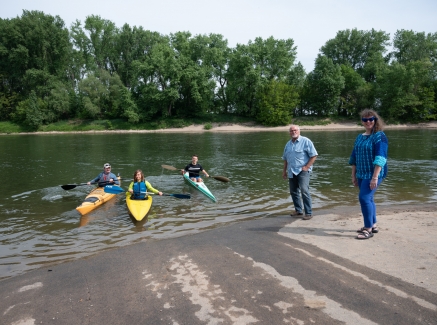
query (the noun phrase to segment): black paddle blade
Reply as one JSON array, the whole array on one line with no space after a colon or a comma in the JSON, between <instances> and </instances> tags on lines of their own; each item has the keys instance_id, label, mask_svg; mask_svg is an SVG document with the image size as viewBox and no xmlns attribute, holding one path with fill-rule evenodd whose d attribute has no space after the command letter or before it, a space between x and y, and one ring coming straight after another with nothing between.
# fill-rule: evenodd
<instances>
[{"instance_id":1,"label":"black paddle blade","mask_svg":"<svg viewBox=\"0 0 437 325\"><path fill-rule=\"evenodd\" d=\"M68 190L69 190L74 188L78 185L74 184L66 184L68 185L64 185L60 186L63 188L61 189Z\"/></svg>"},{"instance_id":2,"label":"black paddle blade","mask_svg":"<svg viewBox=\"0 0 437 325\"><path fill-rule=\"evenodd\" d=\"M190 199L191 197L190 195L182 194L164 194L162 195L172 196L176 198L183 199Z\"/></svg>"},{"instance_id":3,"label":"black paddle blade","mask_svg":"<svg viewBox=\"0 0 437 325\"><path fill-rule=\"evenodd\" d=\"M74 188L78 186L88 185L86 184L88 183L81 183L79 184L71 184L61 185L61 187L65 190L69 190Z\"/></svg>"}]
</instances>

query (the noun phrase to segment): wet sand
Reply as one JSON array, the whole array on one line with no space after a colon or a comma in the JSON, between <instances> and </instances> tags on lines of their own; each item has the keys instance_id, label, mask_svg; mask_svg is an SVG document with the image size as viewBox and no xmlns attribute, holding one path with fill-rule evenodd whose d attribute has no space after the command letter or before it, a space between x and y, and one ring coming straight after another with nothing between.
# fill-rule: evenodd
<instances>
[{"instance_id":1,"label":"wet sand","mask_svg":"<svg viewBox=\"0 0 437 325\"><path fill-rule=\"evenodd\" d=\"M315 211L313 219L306 221L283 214L226 225L196 234L163 240L146 241L100 253L91 257L57 265L45 267L2 281L0 288L0 311L3 325L31 325L52 323L67 324L193 324L352 324L357 325L394 324L404 325L419 324L436 324L437 302L437 255L435 251L437 234L436 204L409 205L383 206L378 209L380 232L369 240L356 240L356 230L363 225L358 206Z\"/></svg>"}]
</instances>

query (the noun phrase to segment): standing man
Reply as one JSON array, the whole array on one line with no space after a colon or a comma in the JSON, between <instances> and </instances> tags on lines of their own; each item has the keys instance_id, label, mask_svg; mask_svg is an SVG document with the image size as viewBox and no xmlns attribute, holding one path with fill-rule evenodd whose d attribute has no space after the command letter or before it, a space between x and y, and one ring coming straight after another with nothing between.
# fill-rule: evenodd
<instances>
[{"instance_id":1,"label":"standing man","mask_svg":"<svg viewBox=\"0 0 437 325\"><path fill-rule=\"evenodd\" d=\"M300 136L300 128L296 125L291 125L289 131L291 138L285 146L282 158L284 160L283 175L283 179L287 179L288 176L290 194L294 203L295 211L291 216L296 216L303 215L303 210L304 207L305 213L304 220L308 220L312 218L312 205L311 196L309 190L309 183L311 171L318 154L311 140L306 137ZM300 194L302 194L302 200L301 198ZM303 200L303 207L302 209L302 202Z\"/></svg>"}]
</instances>

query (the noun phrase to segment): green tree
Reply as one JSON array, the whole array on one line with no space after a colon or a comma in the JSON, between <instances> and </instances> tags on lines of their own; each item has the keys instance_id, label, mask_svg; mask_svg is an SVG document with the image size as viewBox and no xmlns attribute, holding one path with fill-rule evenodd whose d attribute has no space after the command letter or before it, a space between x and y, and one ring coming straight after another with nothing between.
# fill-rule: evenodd
<instances>
[{"instance_id":1,"label":"green tree","mask_svg":"<svg viewBox=\"0 0 437 325\"><path fill-rule=\"evenodd\" d=\"M369 99L370 90L362 76L357 73L353 68L348 65L341 64L341 73L344 79L344 87L341 91L340 96L340 103L337 114L344 116L351 116L356 115L363 109L367 107L371 107L372 103Z\"/></svg>"},{"instance_id":2,"label":"green tree","mask_svg":"<svg viewBox=\"0 0 437 325\"><path fill-rule=\"evenodd\" d=\"M294 63L296 56L296 48L292 39L281 40L277 40L272 37L264 40L258 37L253 43L249 41L249 48L253 58L254 64L258 67L261 77L269 81L274 79L282 81L286 78Z\"/></svg>"},{"instance_id":3,"label":"green tree","mask_svg":"<svg viewBox=\"0 0 437 325\"><path fill-rule=\"evenodd\" d=\"M120 79L117 74L110 75L106 70L98 70L98 73L88 75L87 78L80 80L78 87L80 96L82 100L83 111L80 113L82 118L118 118L122 116L124 112L121 106L121 96L124 87Z\"/></svg>"},{"instance_id":4,"label":"green tree","mask_svg":"<svg viewBox=\"0 0 437 325\"><path fill-rule=\"evenodd\" d=\"M116 72L112 61L113 57L117 55L114 48L116 37L118 31L114 23L99 16L92 15L86 17L83 28L81 22L77 20L71 27L71 40L74 47L73 55L74 61L74 66L72 70L80 81L88 73L95 73L99 70L106 70L112 73Z\"/></svg>"},{"instance_id":5,"label":"green tree","mask_svg":"<svg viewBox=\"0 0 437 325\"><path fill-rule=\"evenodd\" d=\"M436 119L435 87L432 76L432 63L429 61L414 61L405 65L395 62L378 75L378 82L377 95L380 99L380 111L383 116L390 120L403 120L414 121L432 119Z\"/></svg>"},{"instance_id":6,"label":"green tree","mask_svg":"<svg viewBox=\"0 0 437 325\"><path fill-rule=\"evenodd\" d=\"M390 35L382 31L377 31L373 29L369 31L363 31L355 29L348 30L338 31L335 38L327 41L324 46L321 47L320 52L332 60L334 64L342 65L348 65L365 78L364 72L367 64L370 58L374 60L376 56L382 58L389 45ZM368 77L370 76L368 69L367 71Z\"/></svg>"},{"instance_id":7,"label":"green tree","mask_svg":"<svg viewBox=\"0 0 437 325\"><path fill-rule=\"evenodd\" d=\"M212 72L211 77L216 86L215 85L214 98L214 111L218 113L221 112L227 112L230 106L230 102L228 98L226 90L227 84L226 72L227 72L229 56L231 51L227 44L227 40L223 39L223 36L219 34L209 34L209 41L204 54L204 63L208 65L212 68Z\"/></svg>"},{"instance_id":8,"label":"green tree","mask_svg":"<svg viewBox=\"0 0 437 325\"><path fill-rule=\"evenodd\" d=\"M142 60L137 60L133 62L134 73L137 83L134 89L134 98L137 104L140 120L150 120L157 117L164 116L171 116L175 103L179 98L179 81L182 69L170 44L169 38L163 36L158 39L149 40L152 42L148 47L149 49L146 57Z\"/></svg>"},{"instance_id":9,"label":"green tree","mask_svg":"<svg viewBox=\"0 0 437 325\"><path fill-rule=\"evenodd\" d=\"M394 50L391 54L396 61L402 64L407 64L414 61L419 61L428 60L434 64L437 62L437 33L428 33L426 36L424 32L416 33L410 30L398 30L394 36L393 45Z\"/></svg>"},{"instance_id":10,"label":"green tree","mask_svg":"<svg viewBox=\"0 0 437 325\"><path fill-rule=\"evenodd\" d=\"M290 75L296 55L296 48L292 39L282 40L277 40L272 37L265 40L261 38L256 38L254 42L249 41L248 45L240 45L239 43L230 56L228 71L226 75L228 82L228 86L227 90L228 96L232 103L232 112L242 115L251 116L255 116L257 109L256 92L271 80L286 81Z\"/></svg>"},{"instance_id":11,"label":"green tree","mask_svg":"<svg viewBox=\"0 0 437 325\"><path fill-rule=\"evenodd\" d=\"M116 71L120 77L124 85L130 89L135 87L137 83L135 76L134 61L143 62L147 61L153 46L161 42L163 38L159 33L145 30L141 27L131 27L127 24L124 24L122 28L116 32L113 44L114 47L111 56L110 62L112 71Z\"/></svg>"},{"instance_id":12,"label":"green tree","mask_svg":"<svg viewBox=\"0 0 437 325\"><path fill-rule=\"evenodd\" d=\"M304 85L305 79L307 74L303 66L299 61L298 63L291 68L288 73L286 78L286 82L291 85L293 85L298 89L302 89L303 85Z\"/></svg>"},{"instance_id":13,"label":"green tree","mask_svg":"<svg viewBox=\"0 0 437 325\"><path fill-rule=\"evenodd\" d=\"M18 103L17 108L11 115L11 117L14 122L23 124L29 126L31 129L36 130L42 125L43 125L46 119L48 113L47 108L46 102L37 97L35 92L31 91L28 98Z\"/></svg>"},{"instance_id":14,"label":"green tree","mask_svg":"<svg viewBox=\"0 0 437 325\"><path fill-rule=\"evenodd\" d=\"M344 87L344 78L341 73L341 69L338 64L334 64L332 60L326 56L318 55L315 65L315 69L308 74L302 93L302 101L301 99L302 111L305 114L315 114L321 116L332 115L336 114L340 101L340 97L341 91Z\"/></svg>"},{"instance_id":15,"label":"green tree","mask_svg":"<svg viewBox=\"0 0 437 325\"><path fill-rule=\"evenodd\" d=\"M261 75L251 56L249 45L243 45L237 44L236 48L232 52L230 56L228 69L226 74L227 84L226 94L229 101L228 112L244 116L254 116L256 113L256 102L255 98L257 90L262 86L262 80Z\"/></svg>"},{"instance_id":16,"label":"green tree","mask_svg":"<svg viewBox=\"0 0 437 325\"><path fill-rule=\"evenodd\" d=\"M299 101L299 96L295 86L286 84L287 83L274 80L272 80L258 91L257 98L259 102L259 107L256 118L258 122L264 125L271 126L287 125L287 124L291 123L292 115Z\"/></svg>"},{"instance_id":17,"label":"green tree","mask_svg":"<svg viewBox=\"0 0 437 325\"><path fill-rule=\"evenodd\" d=\"M209 53L211 40L209 36L203 35L198 35L193 38L189 32L179 32L170 35L171 44L174 49L176 58L180 67L179 90L179 98L175 105L178 116L200 116L210 110L214 105L214 91L216 86L213 77L213 68L210 61Z\"/></svg>"},{"instance_id":18,"label":"green tree","mask_svg":"<svg viewBox=\"0 0 437 325\"><path fill-rule=\"evenodd\" d=\"M68 30L65 26L63 20L57 16L46 15L42 12L23 10L23 16L11 19L0 19L0 76L2 76L2 84L1 89L4 98L8 98L9 114L13 114L18 102L28 99L32 89L38 98L43 98L49 94L57 82L66 82L71 47ZM50 80L48 84L43 83Z\"/></svg>"},{"instance_id":19,"label":"green tree","mask_svg":"<svg viewBox=\"0 0 437 325\"><path fill-rule=\"evenodd\" d=\"M135 103L131 98L131 94L127 88L123 87L120 92L121 92L121 106L123 110L122 116L126 118L127 118L128 122L134 124L139 122L139 118L137 105Z\"/></svg>"}]
</instances>

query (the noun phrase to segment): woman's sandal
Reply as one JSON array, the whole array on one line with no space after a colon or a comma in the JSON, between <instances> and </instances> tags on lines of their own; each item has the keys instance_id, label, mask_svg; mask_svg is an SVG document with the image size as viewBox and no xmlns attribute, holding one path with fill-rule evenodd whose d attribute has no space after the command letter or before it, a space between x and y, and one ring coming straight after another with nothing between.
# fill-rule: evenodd
<instances>
[{"instance_id":1,"label":"woman's sandal","mask_svg":"<svg viewBox=\"0 0 437 325\"><path fill-rule=\"evenodd\" d=\"M368 239L372 237L373 237L373 233L368 231L368 230L365 229L361 232L360 232L356 238L361 240L362 239Z\"/></svg>"},{"instance_id":2,"label":"woman's sandal","mask_svg":"<svg viewBox=\"0 0 437 325\"><path fill-rule=\"evenodd\" d=\"M374 233L374 234L379 232L379 228L377 227L372 227L372 233ZM361 233L367 228L363 227L359 229L355 232Z\"/></svg>"}]
</instances>

